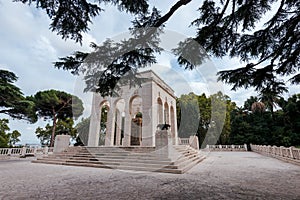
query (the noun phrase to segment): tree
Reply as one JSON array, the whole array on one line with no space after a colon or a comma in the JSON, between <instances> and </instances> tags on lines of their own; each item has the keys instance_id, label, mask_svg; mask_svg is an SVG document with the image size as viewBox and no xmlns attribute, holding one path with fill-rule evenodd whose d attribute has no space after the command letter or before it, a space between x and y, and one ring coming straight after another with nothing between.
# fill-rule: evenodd
<instances>
[{"instance_id":1,"label":"tree","mask_svg":"<svg viewBox=\"0 0 300 200\"><path fill-rule=\"evenodd\" d=\"M35 132L38 138L39 140L40 138L41 145L49 146L51 144L51 140L53 137L54 139L56 135L60 135L62 134L66 135L66 134L71 136L71 138L75 139L77 135L77 130L74 126L74 122L72 118L67 118L63 120L62 119L58 119L55 125L56 125L56 127L54 130L53 125L47 124L45 127L45 128L38 127ZM54 138L53 136L53 129L54 131L55 129Z\"/></svg>"},{"instance_id":2,"label":"tree","mask_svg":"<svg viewBox=\"0 0 300 200\"><path fill-rule=\"evenodd\" d=\"M8 121L9 123L8 119L0 119L0 147L7 147L9 142L9 136L6 132L10 130L10 128L8 126Z\"/></svg>"},{"instance_id":3,"label":"tree","mask_svg":"<svg viewBox=\"0 0 300 200\"><path fill-rule=\"evenodd\" d=\"M37 92L33 97L31 97L34 101L36 110L39 117L43 117L45 120L49 120L49 119L53 121L51 138L50 142L50 146L53 146L55 137L57 120L65 120L73 117L76 119L82 114L84 109L82 104L83 104L81 100L77 97L73 95L66 93L62 91L52 90L48 90L44 91Z\"/></svg>"},{"instance_id":4,"label":"tree","mask_svg":"<svg viewBox=\"0 0 300 200\"><path fill-rule=\"evenodd\" d=\"M1 70L0 68L0 94L1 92L0 101L0 113L6 114L13 118L20 119L24 119L32 123L36 122L37 121L37 117L35 113L34 106L34 102L30 100L23 96L23 93L22 93L20 88L19 88L13 84L18 78L14 73L6 70Z\"/></svg>"},{"instance_id":5,"label":"tree","mask_svg":"<svg viewBox=\"0 0 300 200\"><path fill-rule=\"evenodd\" d=\"M221 91L208 97L204 94L200 95L199 96L193 93L190 93L186 95L181 95L181 97L177 99L177 117L178 133L179 137L188 137L192 135L198 135L199 143L202 147L206 147L206 144L214 144L218 143L223 144L227 144L231 133L231 119L230 112L236 108L236 104L230 100L228 96L223 94Z\"/></svg>"},{"instance_id":6,"label":"tree","mask_svg":"<svg viewBox=\"0 0 300 200\"><path fill-rule=\"evenodd\" d=\"M190 23L197 31L195 36L184 41L178 41L179 45L173 52L177 57L179 65L187 69L193 69L200 64L207 57L201 48L193 46L193 41L197 41L209 54L218 57L228 56L237 57L244 63L241 68L219 72L219 79L229 84L233 84L233 89L254 87L256 91L260 92L269 85L286 83L277 76L293 76L288 80L296 85L300 82L299 65L300 42L299 37L299 10L300 6L297 0L265 0L261 1L245 0L223 0L217 1L203 0L195 15L195 19ZM86 74L87 90L94 90L104 95L112 94L119 80L127 74L129 83L141 81L135 76L138 69L145 66L156 62L155 56L163 50L159 45L159 34L161 34L166 23L179 9L192 2L192 0L179 0L164 14L156 7L151 8L149 1L145 0L136 1L114 0L98 0L92 3L86 0L79 1L67 0L62 1L56 0L15 0L27 4L36 3L36 7L45 10L51 21L50 28L65 39L73 39L77 42L81 42L83 33L89 30L89 23L103 11L106 4L114 5L122 12L128 12L134 16L130 30L133 37L119 43L109 40L105 41L103 45L91 44L95 51L91 53L81 52L76 52L72 55L61 59L54 66L70 71L75 74L81 73L80 65L85 61L88 67L83 70ZM101 60L88 59L88 56L94 58L100 55ZM259 23L266 21L263 26L259 28ZM95 69L94 63L98 64ZM265 16L270 16L267 20Z\"/></svg>"},{"instance_id":7,"label":"tree","mask_svg":"<svg viewBox=\"0 0 300 200\"><path fill-rule=\"evenodd\" d=\"M19 142L20 141L19 138L21 135L17 130L15 130L11 133L7 133L10 129L8 125L9 121L8 119L0 119L0 147L7 147L15 145L15 143Z\"/></svg>"},{"instance_id":8,"label":"tree","mask_svg":"<svg viewBox=\"0 0 300 200\"><path fill-rule=\"evenodd\" d=\"M211 135L212 136L216 137L215 143L216 141L220 144L228 144L228 140L231 133L231 116L230 114L232 110L236 108L236 104L230 101L232 100L226 95L221 92L218 92L218 93L211 95L210 98L212 102L212 114L211 121L214 122L210 125L212 126L214 130ZM220 135L217 134L220 133Z\"/></svg>"},{"instance_id":9,"label":"tree","mask_svg":"<svg viewBox=\"0 0 300 200\"><path fill-rule=\"evenodd\" d=\"M82 118L80 122L75 126L76 129L78 134L76 140L76 144L81 145L87 145L88 141L89 130L90 122L90 117L86 118Z\"/></svg>"},{"instance_id":10,"label":"tree","mask_svg":"<svg viewBox=\"0 0 300 200\"><path fill-rule=\"evenodd\" d=\"M195 93L190 93L186 95L181 95L181 97L177 99L177 111L178 111L177 115L177 119L178 133L179 137L187 138L193 135L196 135L198 128L199 124L200 116L198 101L198 97Z\"/></svg>"},{"instance_id":11,"label":"tree","mask_svg":"<svg viewBox=\"0 0 300 200\"><path fill-rule=\"evenodd\" d=\"M287 90L282 83L275 83L271 85L269 85L265 88L261 89L260 99L266 106L270 111L273 118L274 111L274 107L277 105L280 98L280 96L283 92L287 92Z\"/></svg>"},{"instance_id":12,"label":"tree","mask_svg":"<svg viewBox=\"0 0 300 200\"><path fill-rule=\"evenodd\" d=\"M18 142L20 142L19 136L20 138L21 134L19 131L15 130L11 133L9 133L9 139L10 137L9 141L9 145L12 146L13 146Z\"/></svg>"}]
</instances>

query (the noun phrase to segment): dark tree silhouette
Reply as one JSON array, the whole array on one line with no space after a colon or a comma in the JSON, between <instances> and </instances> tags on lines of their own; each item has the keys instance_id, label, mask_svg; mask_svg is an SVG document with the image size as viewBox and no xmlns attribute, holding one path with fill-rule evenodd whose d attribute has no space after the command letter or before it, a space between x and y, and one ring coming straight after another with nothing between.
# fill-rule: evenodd
<instances>
[{"instance_id":1,"label":"dark tree silhouette","mask_svg":"<svg viewBox=\"0 0 300 200\"><path fill-rule=\"evenodd\" d=\"M201 0L197 11L195 10L195 19L190 23L197 31L195 36L184 41L178 41L179 45L173 52L177 57L179 65L187 69L193 69L200 64L206 57L201 48L193 48L192 41L196 41L211 55L218 57L228 56L237 57L245 64L237 69L222 71L218 73L220 80L233 85L233 89L253 87L259 92L270 85L286 83L277 76L290 76L289 82L296 84L300 82L299 66L300 40L299 25L300 17L299 13L300 5L298 0L221 0L217 1L209 0ZM37 8L45 10L51 21L50 28L65 39L70 38L78 42L82 42L82 33L87 32L89 23L104 10L103 8L108 4L116 6L120 12L128 12L134 16L133 25L129 28L133 37L118 43L109 40L100 45L92 44L95 52L91 53L77 52L70 56L61 59L54 66L70 71L75 74L82 72L79 67L82 62L89 57L95 58L96 54L105 59L98 62L92 59L86 60L88 64L95 63L102 67L96 68L90 66L83 70L86 74L87 88L98 91L103 95L112 94L112 90L117 87L117 82L127 74L127 82L140 84L140 80L134 75L139 68L156 62L155 55L162 50L159 45L159 35L163 30L165 24L179 9L193 1L191 0L179 0L163 15L155 5L151 8L148 0L131 1L123 0L97 0L92 3L86 0L77 1L69 0L14 0L24 3L31 4L35 3ZM257 26L265 16L270 16L261 28ZM198 60L190 60L197 57Z\"/></svg>"}]
</instances>

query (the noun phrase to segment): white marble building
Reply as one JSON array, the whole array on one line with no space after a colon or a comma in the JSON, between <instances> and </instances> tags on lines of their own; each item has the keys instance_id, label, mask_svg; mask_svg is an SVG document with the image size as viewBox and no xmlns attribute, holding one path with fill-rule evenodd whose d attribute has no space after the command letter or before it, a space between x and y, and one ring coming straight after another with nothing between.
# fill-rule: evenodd
<instances>
[{"instance_id":1,"label":"white marble building","mask_svg":"<svg viewBox=\"0 0 300 200\"><path fill-rule=\"evenodd\" d=\"M176 146L178 135L177 130L176 107L176 100L174 90L169 86L156 74L151 70L147 71L141 72L140 77L149 79L143 83L141 87L130 88L129 86L121 86L120 97L102 97L98 94L93 94L92 116L91 114L90 128L87 146L99 146L99 138L100 130L101 114L107 116L107 121L102 123L106 123L105 139L104 146L138 146L151 147L155 146L155 133L157 129L157 125L166 123L171 125L170 130L173 142ZM103 113L102 109L105 105L107 108L107 113Z\"/></svg>"}]
</instances>

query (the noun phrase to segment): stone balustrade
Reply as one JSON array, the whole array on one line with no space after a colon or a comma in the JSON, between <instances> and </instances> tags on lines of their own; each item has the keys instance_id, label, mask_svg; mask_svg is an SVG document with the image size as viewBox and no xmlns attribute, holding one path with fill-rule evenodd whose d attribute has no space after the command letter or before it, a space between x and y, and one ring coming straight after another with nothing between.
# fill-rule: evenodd
<instances>
[{"instance_id":1,"label":"stone balustrade","mask_svg":"<svg viewBox=\"0 0 300 200\"><path fill-rule=\"evenodd\" d=\"M199 150L199 146L198 137L194 135L193 135L188 138L178 138L178 145L188 145L197 150Z\"/></svg>"},{"instance_id":2,"label":"stone balustrade","mask_svg":"<svg viewBox=\"0 0 300 200\"><path fill-rule=\"evenodd\" d=\"M0 148L0 156L33 156L46 154L53 153L53 148L51 147L37 148L27 147L24 147L20 148Z\"/></svg>"},{"instance_id":3,"label":"stone balustrade","mask_svg":"<svg viewBox=\"0 0 300 200\"><path fill-rule=\"evenodd\" d=\"M206 149L210 151L247 151L247 145L245 144L243 145L207 145Z\"/></svg>"},{"instance_id":4,"label":"stone balustrade","mask_svg":"<svg viewBox=\"0 0 300 200\"><path fill-rule=\"evenodd\" d=\"M288 147L279 146L281 147L267 145L269 146L263 145L255 145L251 144L250 146L252 151L259 153L260 153L274 157L281 158L288 161L294 161L300 164L300 150L299 148L291 147L286 148Z\"/></svg>"},{"instance_id":5,"label":"stone balustrade","mask_svg":"<svg viewBox=\"0 0 300 200\"><path fill-rule=\"evenodd\" d=\"M189 138L178 138L178 145L189 145Z\"/></svg>"}]
</instances>

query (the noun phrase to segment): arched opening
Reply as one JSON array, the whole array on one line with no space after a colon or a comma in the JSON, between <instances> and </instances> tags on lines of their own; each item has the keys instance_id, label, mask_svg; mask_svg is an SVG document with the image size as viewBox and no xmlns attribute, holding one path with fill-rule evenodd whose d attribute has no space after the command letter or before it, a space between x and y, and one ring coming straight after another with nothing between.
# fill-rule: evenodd
<instances>
[{"instance_id":1,"label":"arched opening","mask_svg":"<svg viewBox=\"0 0 300 200\"><path fill-rule=\"evenodd\" d=\"M157 100L157 114L158 124L162 124L164 123L163 120L163 106L162 101L159 97Z\"/></svg>"},{"instance_id":2,"label":"arched opening","mask_svg":"<svg viewBox=\"0 0 300 200\"><path fill-rule=\"evenodd\" d=\"M100 106L101 114L100 123L99 140L99 146L101 146L105 145L105 141L107 126L107 120L108 114L110 107L108 101L103 102Z\"/></svg>"},{"instance_id":3,"label":"arched opening","mask_svg":"<svg viewBox=\"0 0 300 200\"><path fill-rule=\"evenodd\" d=\"M120 99L115 102L115 119L113 143L113 145L118 145L116 146L122 145L122 141L124 137L124 127L125 111L124 113L125 107L125 101L124 99Z\"/></svg>"},{"instance_id":4,"label":"arched opening","mask_svg":"<svg viewBox=\"0 0 300 200\"><path fill-rule=\"evenodd\" d=\"M141 145L142 139L142 99L140 96L135 96L134 98L133 96L130 102L130 114L132 118L131 123L131 130L130 145Z\"/></svg>"},{"instance_id":5,"label":"arched opening","mask_svg":"<svg viewBox=\"0 0 300 200\"><path fill-rule=\"evenodd\" d=\"M164 123L169 124L170 124L169 119L169 107L167 103L167 101L164 105Z\"/></svg>"},{"instance_id":6,"label":"arched opening","mask_svg":"<svg viewBox=\"0 0 300 200\"><path fill-rule=\"evenodd\" d=\"M132 118L131 131L131 145L140 145L142 141L142 113L140 112L139 111L133 119Z\"/></svg>"}]
</instances>

